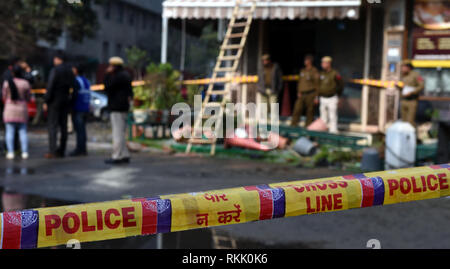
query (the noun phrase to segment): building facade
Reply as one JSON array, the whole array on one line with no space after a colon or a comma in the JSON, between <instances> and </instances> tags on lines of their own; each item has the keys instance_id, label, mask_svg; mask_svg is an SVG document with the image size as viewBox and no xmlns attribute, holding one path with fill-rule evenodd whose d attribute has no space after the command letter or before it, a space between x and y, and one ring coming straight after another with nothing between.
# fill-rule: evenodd
<instances>
[{"instance_id":1,"label":"building facade","mask_svg":"<svg viewBox=\"0 0 450 269\"><path fill-rule=\"evenodd\" d=\"M154 62L160 62L161 42L161 28L162 0L143 1L137 0L115 0L111 1L106 1L101 5L94 4L93 7L98 16L99 28L94 38L86 38L81 42L74 41L64 32L56 45L50 45L43 41L37 42L40 46L47 49L47 56L49 64L54 51L59 50L65 51L68 57L71 62L80 62L87 66L88 77L95 83L100 83L103 79L104 71L107 65L108 59L113 56L121 56L126 62L126 49L135 46L148 52L149 61ZM171 43L169 47L169 62L173 64L175 68L178 68L180 63L180 48L182 40L180 25L175 24L170 26L170 33ZM194 42L198 42L198 38L187 31L186 38L190 43Z\"/></svg>"}]
</instances>

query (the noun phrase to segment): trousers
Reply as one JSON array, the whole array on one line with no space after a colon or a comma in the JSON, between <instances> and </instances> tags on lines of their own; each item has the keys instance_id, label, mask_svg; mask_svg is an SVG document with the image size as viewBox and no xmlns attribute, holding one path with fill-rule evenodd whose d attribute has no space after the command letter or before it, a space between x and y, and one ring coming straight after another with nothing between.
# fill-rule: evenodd
<instances>
[{"instance_id":1,"label":"trousers","mask_svg":"<svg viewBox=\"0 0 450 269\"><path fill-rule=\"evenodd\" d=\"M338 116L337 112L338 102L339 100L337 95L330 97L321 97L320 100L320 117L327 125L329 129L329 132L333 133L337 133L338 131Z\"/></svg>"},{"instance_id":2,"label":"trousers","mask_svg":"<svg viewBox=\"0 0 450 269\"><path fill-rule=\"evenodd\" d=\"M126 121L128 113L124 112L111 112L112 135L113 143L113 148L112 159L119 160L131 157L126 143L126 135L127 123Z\"/></svg>"}]
</instances>

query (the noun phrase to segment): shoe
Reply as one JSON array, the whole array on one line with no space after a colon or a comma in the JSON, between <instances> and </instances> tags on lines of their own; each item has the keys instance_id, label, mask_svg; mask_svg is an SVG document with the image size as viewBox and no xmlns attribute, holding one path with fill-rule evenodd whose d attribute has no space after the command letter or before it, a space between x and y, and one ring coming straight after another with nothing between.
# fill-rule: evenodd
<instances>
[{"instance_id":1,"label":"shoe","mask_svg":"<svg viewBox=\"0 0 450 269\"><path fill-rule=\"evenodd\" d=\"M70 153L69 154L70 157L75 157L86 156L88 155L87 152L83 152L77 151L76 150Z\"/></svg>"},{"instance_id":2,"label":"shoe","mask_svg":"<svg viewBox=\"0 0 450 269\"><path fill-rule=\"evenodd\" d=\"M14 153L7 153L6 158L6 159L11 160L13 160L15 157Z\"/></svg>"},{"instance_id":3,"label":"shoe","mask_svg":"<svg viewBox=\"0 0 450 269\"><path fill-rule=\"evenodd\" d=\"M112 165L116 165L121 163L121 160L110 159L106 159L104 162L106 163L104 164Z\"/></svg>"},{"instance_id":4,"label":"shoe","mask_svg":"<svg viewBox=\"0 0 450 269\"><path fill-rule=\"evenodd\" d=\"M57 159L65 157L61 155L56 153L57 154L50 153L48 153L43 156L47 159Z\"/></svg>"},{"instance_id":5,"label":"shoe","mask_svg":"<svg viewBox=\"0 0 450 269\"><path fill-rule=\"evenodd\" d=\"M27 160L29 158L29 154L25 152L21 154L23 155L21 156L23 160Z\"/></svg>"},{"instance_id":6,"label":"shoe","mask_svg":"<svg viewBox=\"0 0 450 269\"><path fill-rule=\"evenodd\" d=\"M109 159L105 160L105 164L114 165L129 163L130 162L130 158L125 158L121 159Z\"/></svg>"},{"instance_id":7,"label":"shoe","mask_svg":"<svg viewBox=\"0 0 450 269\"><path fill-rule=\"evenodd\" d=\"M44 155L44 158L49 159L54 159L57 157L55 155L51 153L48 153Z\"/></svg>"}]
</instances>

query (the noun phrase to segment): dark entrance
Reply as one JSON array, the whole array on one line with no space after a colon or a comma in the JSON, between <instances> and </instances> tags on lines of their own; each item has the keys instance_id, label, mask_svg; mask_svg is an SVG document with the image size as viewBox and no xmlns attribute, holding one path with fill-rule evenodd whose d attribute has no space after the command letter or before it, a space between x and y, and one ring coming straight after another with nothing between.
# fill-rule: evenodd
<instances>
[{"instance_id":1,"label":"dark entrance","mask_svg":"<svg viewBox=\"0 0 450 269\"><path fill-rule=\"evenodd\" d=\"M311 52L315 57L314 65L320 70L321 56L333 56L333 66L347 82L353 78L363 78L364 55L365 19L363 14L359 20L273 20L265 22L264 53L270 53L274 61L279 63L285 75L296 75L303 66L303 57ZM339 104L339 122L358 122L361 108L361 87L350 83L346 83L344 92ZM289 89L289 105L291 114L297 97L296 82L292 82L287 84ZM372 47L374 58L370 69L377 70L380 62L377 56L382 48L374 44ZM283 96L279 96L281 113L286 108ZM379 37L379 27L373 26L377 33L372 39ZM318 107L316 107L316 115L318 115Z\"/></svg>"},{"instance_id":2,"label":"dark entrance","mask_svg":"<svg viewBox=\"0 0 450 269\"><path fill-rule=\"evenodd\" d=\"M283 74L288 75L298 74L303 65L304 56L308 54L316 54L315 46L316 34L316 21L302 21L280 20L278 21L271 21L268 23L266 40L268 45L266 49L272 56L273 60L279 63L283 71ZM293 82L288 83L290 99L289 105L292 113L295 102L297 98L297 83ZM286 105L283 93L279 97L280 109ZM318 57L316 57L316 66L318 63Z\"/></svg>"}]
</instances>

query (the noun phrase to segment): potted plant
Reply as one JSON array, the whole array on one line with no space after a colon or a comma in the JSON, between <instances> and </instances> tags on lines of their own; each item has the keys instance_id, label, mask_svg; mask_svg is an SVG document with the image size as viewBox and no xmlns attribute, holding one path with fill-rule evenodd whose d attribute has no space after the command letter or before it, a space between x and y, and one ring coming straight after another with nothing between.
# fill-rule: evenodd
<instances>
[{"instance_id":1,"label":"potted plant","mask_svg":"<svg viewBox=\"0 0 450 269\"><path fill-rule=\"evenodd\" d=\"M137 123L142 123L146 121L148 117L149 113L150 112L148 112L151 106L150 95L149 91L142 86L138 86L133 88L134 95L133 106L133 111L134 121Z\"/></svg>"},{"instance_id":2,"label":"potted plant","mask_svg":"<svg viewBox=\"0 0 450 269\"><path fill-rule=\"evenodd\" d=\"M156 123L168 124L169 122L170 109L177 103L184 101L180 91L180 72L174 70L171 64L156 64L152 63L146 68L147 74L145 77L146 82L142 89L149 95L150 107L150 121Z\"/></svg>"}]
</instances>

